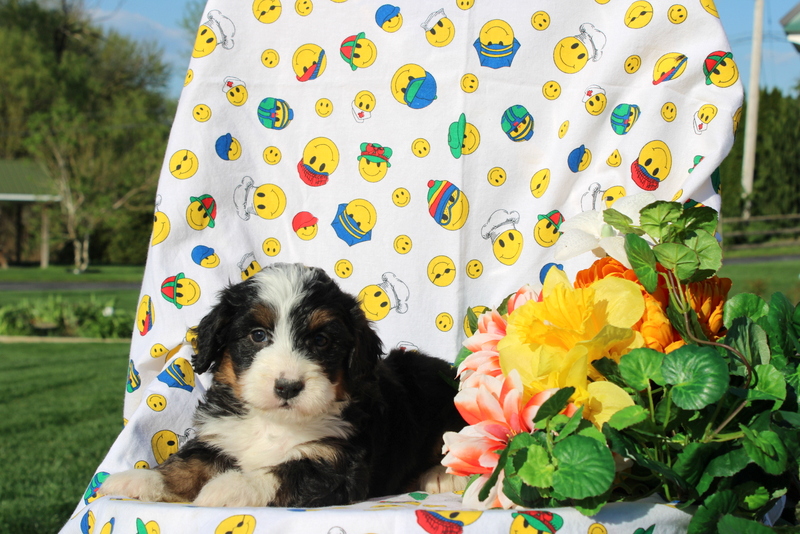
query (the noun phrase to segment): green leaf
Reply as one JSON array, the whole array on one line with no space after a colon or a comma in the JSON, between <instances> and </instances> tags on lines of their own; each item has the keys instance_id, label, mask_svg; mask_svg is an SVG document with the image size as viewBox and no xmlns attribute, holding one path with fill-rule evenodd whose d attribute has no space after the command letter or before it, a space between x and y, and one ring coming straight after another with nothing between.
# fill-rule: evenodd
<instances>
[{"instance_id":1,"label":"green leaf","mask_svg":"<svg viewBox=\"0 0 800 534\"><path fill-rule=\"evenodd\" d=\"M572 506L585 516L593 516L600 512L600 511L608 502L611 495L610 491L597 496L590 497L583 499L574 499L570 501L569 505Z\"/></svg>"},{"instance_id":2,"label":"green leaf","mask_svg":"<svg viewBox=\"0 0 800 534\"><path fill-rule=\"evenodd\" d=\"M766 317L766 321L769 326L766 330L769 336L770 344L773 354L779 354L788 357L792 357L800 348L800 341L794 329L794 318L795 306L781 293L774 293L771 297L769 304L769 310Z\"/></svg>"},{"instance_id":3,"label":"green leaf","mask_svg":"<svg viewBox=\"0 0 800 534\"><path fill-rule=\"evenodd\" d=\"M655 292L658 284L658 274L656 270L656 257L650 245L642 238L634 234L630 233L625 235L625 251L629 261L637 277L644 288L650 293Z\"/></svg>"},{"instance_id":4,"label":"green leaf","mask_svg":"<svg viewBox=\"0 0 800 534\"><path fill-rule=\"evenodd\" d=\"M670 481L683 491L689 493L693 493L690 485L674 470L665 464L654 460L650 459L639 443L628 434L615 430L608 424L603 424L603 434L608 438L608 442L611 450L624 458L631 458L640 466Z\"/></svg>"},{"instance_id":5,"label":"green leaf","mask_svg":"<svg viewBox=\"0 0 800 534\"><path fill-rule=\"evenodd\" d=\"M795 427L800 428L800 414L792 412L784 411L779 411L780 416L782 417L784 421Z\"/></svg>"},{"instance_id":6,"label":"green leaf","mask_svg":"<svg viewBox=\"0 0 800 534\"><path fill-rule=\"evenodd\" d=\"M627 385L621 376L617 362L607 357L604 357L591 362L592 366L609 381L621 387L625 387Z\"/></svg>"},{"instance_id":7,"label":"green leaf","mask_svg":"<svg viewBox=\"0 0 800 534\"><path fill-rule=\"evenodd\" d=\"M468 356L472 354L472 351L465 347L462 347L459 352L455 360L454 365L457 368Z\"/></svg>"},{"instance_id":8,"label":"green leaf","mask_svg":"<svg viewBox=\"0 0 800 534\"><path fill-rule=\"evenodd\" d=\"M649 348L638 348L621 357L619 364L619 371L626 384L635 390L640 391L647 389L651 380L657 384L664 385L664 380L661 370L664 354Z\"/></svg>"},{"instance_id":9,"label":"green leaf","mask_svg":"<svg viewBox=\"0 0 800 534\"><path fill-rule=\"evenodd\" d=\"M786 470L787 464L788 454L786 449L777 433L771 430L767 430L759 432L749 429L743 425L739 426L745 434L743 442L743 447L752 459L767 473L773 475L781 475Z\"/></svg>"},{"instance_id":10,"label":"green leaf","mask_svg":"<svg viewBox=\"0 0 800 534\"><path fill-rule=\"evenodd\" d=\"M728 299L725 303L723 309L723 323L726 328L730 328L735 318L740 317L749 317L752 321L756 321L762 317L766 316L769 310L769 306L760 296L750 293L740 293Z\"/></svg>"},{"instance_id":11,"label":"green leaf","mask_svg":"<svg viewBox=\"0 0 800 534\"><path fill-rule=\"evenodd\" d=\"M509 453L510 446L503 449L498 460L498 463L487 481L481 489L478 496L479 501L485 501L488 497L491 490L497 483L500 472L502 472L505 466Z\"/></svg>"},{"instance_id":12,"label":"green leaf","mask_svg":"<svg viewBox=\"0 0 800 534\"><path fill-rule=\"evenodd\" d=\"M710 443L690 442L678 455L673 467L677 474L684 478L689 484L696 485L700 479L707 464L709 459L715 452L718 448L718 444Z\"/></svg>"},{"instance_id":13,"label":"green leaf","mask_svg":"<svg viewBox=\"0 0 800 534\"><path fill-rule=\"evenodd\" d=\"M466 315L468 323L469 331L472 332L476 332L478 327L478 317L472 307L468 307L467 310Z\"/></svg>"},{"instance_id":14,"label":"green leaf","mask_svg":"<svg viewBox=\"0 0 800 534\"><path fill-rule=\"evenodd\" d=\"M561 389L543 403L534 417L533 423L536 423L550 417L557 415L566 407L570 397L575 391L575 387L567 387Z\"/></svg>"},{"instance_id":15,"label":"green leaf","mask_svg":"<svg viewBox=\"0 0 800 534\"><path fill-rule=\"evenodd\" d=\"M644 408L638 405L631 405L633 406L628 406L613 414L607 423L616 430L622 430L642 422L647 419L648 413Z\"/></svg>"},{"instance_id":16,"label":"green leaf","mask_svg":"<svg viewBox=\"0 0 800 534\"><path fill-rule=\"evenodd\" d=\"M575 432L579 427L582 420L582 416L584 408L584 406L580 406L577 410L569 419L565 425L560 431L558 435L554 439L555 443L567 437Z\"/></svg>"},{"instance_id":17,"label":"green leaf","mask_svg":"<svg viewBox=\"0 0 800 534\"><path fill-rule=\"evenodd\" d=\"M674 386L671 393L672 399L676 406L688 410L698 410L721 399L727 389L729 381L728 367L724 359L713 349L708 347L684 346L664 356L661 369L666 383Z\"/></svg>"},{"instance_id":18,"label":"green leaf","mask_svg":"<svg viewBox=\"0 0 800 534\"><path fill-rule=\"evenodd\" d=\"M721 534L728 534L732 533L743 534L774 534L774 530L757 521L732 515L730 513L725 515L719 520L717 532Z\"/></svg>"},{"instance_id":19,"label":"green leaf","mask_svg":"<svg viewBox=\"0 0 800 534\"><path fill-rule=\"evenodd\" d=\"M786 398L786 382L783 374L772 365L765 364L755 366L757 381L753 390L767 395L769 400L776 400L772 409L777 410Z\"/></svg>"},{"instance_id":20,"label":"green leaf","mask_svg":"<svg viewBox=\"0 0 800 534\"><path fill-rule=\"evenodd\" d=\"M700 262L697 253L685 245L674 243L661 243L653 248L656 258L666 269L674 271L680 281L685 282L692 278L700 267Z\"/></svg>"},{"instance_id":21,"label":"green leaf","mask_svg":"<svg viewBox=\"0 0 800 534\"><path fill-rule=\"evenodd\" d=\"M698 275L691 281L696 281L703 280L712 276L722 267L722 249L716 238L711 234L702 230L696 230L690 234L688 238L684 243L687 247L695 252L699 260L699 268ZM701 272L703 277L698 277Z\"/></svg>"},{"instance_id":22,"label":"green leaf","mask_svg":"<svg viewBox=\"0 0 800 534\"><path fill-rule=\"evenodd\" d=\"M715 478L722 477L731 477L741 471L753 461L743 447L737 447L727 452L719 455L713 458L708 464L700 480L697 485L697 491L701 494L706 492Z\"/></svg>"},{"instance_id":23,"label":"green leaf","mask_svg":"<svg viewBox=\"0 0 800 534\"><path fill-rule=\"evenodd\" d=\"M732 323L726 335L725 340L727 344L741 353L752 366L760 363L765 364L770 362L771 358L766 331L747 317L737 317ZM735 354L728 354L736 372L734 373L742 376L746 374L745 366Z\"/></svg>"},{"instance_id":24,"label":"green leaf","mask_svg":"<svg viewBox=\"0 0 800 534\"><path fill-rule=\"evenodd\" d=\"M518 470L518 474L524 483L532 487L549 488L553 486L553 476L555 468L549 455L546 449L540 445L536 444L532 444L527 449L527 454L525 462Z\"/></svg>"},{"instance_id":25,"label":"green leaf","mask_svg":"<svg viewBox=\"0 0 800 534\"><path fill-rule=\"evenodd\" d=\"M665 234L669 224L677 220L682 213L683 209L681 204L677 202L658 201L643 208L640 213L640 225L645 232L655 239L660 240Z\"/></svg>"},{"instance_id":26,"label":"green leaf","mask_svg":"<svg viewBox=\"0 0 800 534\"><path fill-rule=\"evenodd\" d=\"M553 455L557 461L557 467L553 477L553 489L568 498L577 499L582 499L602 494L610 488L615 476L615 465L611 452L607 447L588 437L577 435L573 435L557 443L553 450Z\"/></svg>"},{"instance_id":27,"label":"green leaf","mask_svg":"<svg viewBox=\"0 0 800 534\"><path fill-rule=\"evenodd\" d=\"M581 436L596 440L597 441L605 446L606 444L606 438L601 431L596 428L593 424L587 421L588 425L578 430L577 435Z\"/></svg>"},{"instance_id":28,"label":"green leaf","mask_svg":"<svg viewBox=\"0 0 800 534\"><path fill-rule=\"evenodd\" d=\"M610 208L602 211L604 222L624 234L629 234L635 232L635 228L632 224L632 219L620 212L612 208Z\"/></svg>"},{"instance_id":29,"label":"green leaf","mask_svg":"<svg viewBox=\"0 0 800 534\"><path fill-rule=\"evenodd\" d=\"M723 515L732 513L737 510L738 500L734 492L730 490L723 490L710 495L698 508L691 519L688 529L687 534L705 534L717 532L717 525ZM725 533L732 532L736 532L736 530L732 530Z\"/></svg>"},{"instance_id":30,"label":"green leaf","mask_svg":"<svg viewBox=\"0 0 800 534\"><path fill-rule=\"evenodd\" d=\"M753 481L749 481L733 488L745 508L751 511L755 511L767 505L771 498L770 492L764 486L757 482Z\"/></svg>"},{"instance_id":31,"label":"green leaf","mask_svg":"<svg viewBox=\"0 0 800 534\"><path fill-rule=\"evenodd\" d=\"M705 206L693 206L695 207L685 208L678 220L683 226L686 232L692 232L701 231L712 235L716 232L718 224L718 212L712 208Z\"/></svg>"}]
</instances>

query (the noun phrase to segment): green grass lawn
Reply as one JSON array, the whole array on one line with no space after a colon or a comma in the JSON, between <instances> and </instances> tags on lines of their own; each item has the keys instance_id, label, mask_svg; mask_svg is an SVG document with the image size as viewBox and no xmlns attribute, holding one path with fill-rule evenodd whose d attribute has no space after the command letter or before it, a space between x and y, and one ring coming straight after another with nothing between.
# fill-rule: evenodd
<instances>
[{"instance_id":1,"label":"green grass lawn","mask_svg":"<svg viewBox=\"0 0 800 534\"><path fill-rule=\"evenodd\" d=\"M144 271L144 266L90 266L86 272L77 275L72 273L72 266L51 266L46 269L42 269L37 266L13 266L6 269L0 269L0 282L72 282L76 283L97 282L141 282Z\"/></svg>"},{"instance_id":2,"label":"green grass lawn","mask_svg":"<svg viewBox=\"0 0 800 534\"><path fill-rule=\"evenodd\" d=\"M782 292L794 303L800 302L800 259L776 262L733 264L724 264L719 273L720 276L731 278L733 285L730 296L743 292L757 293L767 300L775 292Z\"/></svg>"},{"instance_id":3,"label":"green grass lawn","mask_svg":"<svg viewBox=\"0 0 800 534\"><path fill-rule=\"evenodd\" d=\"M94 472L122 427L122 409L129 348L129 343L107 344L93 343L69 344L61 343L19 344L0 344L0 467L0 534L56 533L69 518L84 492Z\"/></svg>"},{"instance_id":4,"label":"green grass lawn","mask_svg":"<svg viewBox=\"0 0 800 534\"><path fill-rule=\"evenodd\" d=\"M113 301L115 308L135 313L138 307L139 290L118 289L100 290L93 290L89 291L78 289L72 290L62 290L48 291L44 297L40 291L33 292L29 291L3 290L0 294L0 306L14 304L22 300L42 299L51 296L60 296L64 301L73 302L89 301L92 297L99 303L105 303Z\"/></svg>"}]
</instances>

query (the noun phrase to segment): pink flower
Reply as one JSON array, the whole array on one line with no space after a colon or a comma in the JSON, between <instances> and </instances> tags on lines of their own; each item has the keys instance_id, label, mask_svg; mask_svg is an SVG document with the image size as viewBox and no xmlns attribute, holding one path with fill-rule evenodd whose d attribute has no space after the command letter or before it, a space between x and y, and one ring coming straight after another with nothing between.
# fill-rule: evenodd
<instances>
[{"instance_id":1,"label":"pink flower","mask_svg":"<svg viewBox=\"0 0 800 534\"><path fill-rule=\"evenodd\" d=\"M516 309L520 307L528 301L532 300L536 301L539 297L530 285L526 285L521 288L512 296L507 300L507 313L510 315Z\"/></svg>"},{"instance_id":2,"label":"pink flower","mask_svg":"<svg viewBox=\"0 0 800 534\"><path fill-rule=\"evenodd\" d=\"M505 509L520 508L509 499L501 489L503 484L504 472L500 471L497 482L490 490L486 501L480 501L478 497L480 492L489 479L489 475L483 475L474 481L469 486L465 491L462 498L462 502L467 508L482 509L500 508Z\"/></svg>"},{"instance_id":3,"label":"pink flower","mask_svg":"<svg viewBox=\"0 0 800 534\"><path fill-rule=\"evenodd\" d=\"M464 342L464 346L473 352L485 350L496 351L498 341L506 335L506 321L495 309L481 314L478 318L476 332Z\"/></svg>"}]
</instances>

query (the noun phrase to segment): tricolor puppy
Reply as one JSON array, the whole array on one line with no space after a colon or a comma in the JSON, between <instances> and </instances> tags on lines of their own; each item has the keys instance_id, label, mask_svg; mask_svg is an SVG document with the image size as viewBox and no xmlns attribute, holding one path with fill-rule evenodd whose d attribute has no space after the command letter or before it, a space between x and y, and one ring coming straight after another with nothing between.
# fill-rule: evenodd
<instances>
[{"instance_id":1,"label":"tricolor puppy","mask_svg":"<svg viewBox=\"0 0 800 534\"><path fill-rule=\"evenodd\" d=\"M446 474L440 464L443 432L457 431L465 425L454 406L453 370L446 362L412 351L394 351L382 359L382 345L353 296L344 293L321 269L292 264L274 264L245 281L221 291L220 301L198 325L198 348L193 364L197 373L213 372L213 382L195 415L196 436L153 470L132 470L111 475L101 487L99 494L120 495L151 501L188 502L204 506L269 506L310 507L346 504L373 497L420 489L429 491L463 489L463 482Z\"/></svg>"}]
</instances>

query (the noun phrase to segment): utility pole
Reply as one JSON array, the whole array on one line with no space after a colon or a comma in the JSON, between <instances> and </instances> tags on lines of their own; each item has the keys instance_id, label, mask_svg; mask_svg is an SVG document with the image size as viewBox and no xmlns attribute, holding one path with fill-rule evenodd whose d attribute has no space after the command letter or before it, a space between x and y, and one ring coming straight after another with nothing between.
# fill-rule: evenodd
<instances>
[{"instance_id":1,"label":"utility pole","mask_svg":"<svg viewBox=\"0 0 800 534\"><path fill-rule=\"evenodd\" d=\"M751 63L747 101L747 108L745 128L744 151L742 173L742 195L745 199L742 217L747 220L750 216L751 198L753 187L753 179L755 167L756 145L758 126L758 117L760 90L759 84L762 55L764 0L755 0L753 23L753 32L751 54Z\"/></svg>"}]
</instances>

